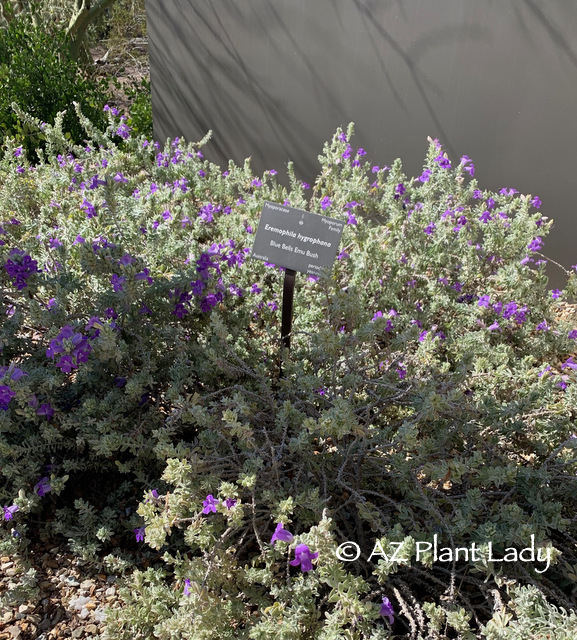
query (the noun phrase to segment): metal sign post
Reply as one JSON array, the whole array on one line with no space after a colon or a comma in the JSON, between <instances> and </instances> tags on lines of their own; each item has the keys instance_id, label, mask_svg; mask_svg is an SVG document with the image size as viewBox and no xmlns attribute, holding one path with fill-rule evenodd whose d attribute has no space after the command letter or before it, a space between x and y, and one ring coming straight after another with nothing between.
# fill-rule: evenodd
<instances>
[{"instance_id":1,"label":"metal sign post","mask_svg":"<svg viewBox=\"0 0 577 640\"><path fill-rule=\"evenodd\" d=\"M332 268L337 252L345 222L321 215L266 201L264 205L252 250L251 257L267 262L286 269L283 288L281 332L281 341L284 348L290 349L295 281L296 271L319 277Z\"/></svg>"},{"instance_id":2,"label":"metal sign post","mask_svg":"<svg viewBox=\"0 0 577 640\"><path fill-rule=\"evenodd\" d=\"M282 310L281 338L283 347L290 350L290 344L292 328L293 306L296 271L291 269L286 269L285 274L283 287Z\"/></svg>"}]
</instances>

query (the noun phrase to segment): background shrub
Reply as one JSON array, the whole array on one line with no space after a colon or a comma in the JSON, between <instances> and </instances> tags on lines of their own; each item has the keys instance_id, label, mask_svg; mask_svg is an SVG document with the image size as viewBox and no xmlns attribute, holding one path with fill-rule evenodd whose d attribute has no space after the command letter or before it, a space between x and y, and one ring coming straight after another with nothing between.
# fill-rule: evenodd
<instances>
[{"instance_id":1,"label":"background shrub","mask_svg":"<svg viewBox=\"0 0 577 640\"><path fill-rule=\"evenodd\" d=\"M205 161L199 147L178 139L161 146L130 135L129 126L110 109L104 135L81 116L90 143L76 147L63 138L61 118L43 129L48 153L35 168L14 144L7 145L0 166L0 209L7 213L0 234L0 280L6 302L1 327L0 431L1 505L19 507L5 523L2 550L21 546L34 532L29 514L45 521L43 536L66 536L77 553L111 560L112 540L141 538L162 555L164 567L135 573L123 595L126 607L109 615L107 637L300 638L475 637L574 626L574 617L562 614L575 603L575 343L577 328L563 308L576 289L572 272L563 291L548 291L541 248L551 222L539 212L540 199L505 187L496 194L479 188L470 158L449 159L438 142L432 140L421 176L408 178L397 160L388 168L364 161L365 151L351 147L352 129L337 132L320 157L320 174L312 189L298 180L289 165L289 189L278 185L273 169L255 177L248 164L222 169ZM279 306L284 270L247 259L264 200L282 202L345 220L341 251L329 278L298 277L291 353L282 353L284 377L279 377ZM478 545L482 555L478 561L437 562L430 556L416 560L416 545L437 536L450 548ZM537 546L551 549L551 565L490 562L487 548L527 547L533 535ZM356 541L363 553L356 562L343 562L335 552L346 541ZM298 545L306 545L315 556L310 567L291 566ZM377 542L388 555L400 543L399 561L369 556ZM292 534L271 545L279 522ZM395 616L383 615L383 597L392 601Z\"/></svg>"},{"instance_id":2,"label":"background shrub","mask_svg":"<svg viewBox=\"0 0 577 640\"><path fill-rule=\"evenodd\" d=\"M36 147L43 147L43 134L39 131L34 131L19 119L10 106L14 101L22 109L44 122L52 122L59 111L68 110L63 122L64 131L74 143L82 143L84 132L72 108L73 101L78 102L86 114L98 125L104 126L102 108L106 101L106 83L90 78L82 67L68 56L64 33L60 31L51 32L35 25L25 17L19 17L11 22L6 28L0 29L0 131L6 136L12 136L27 149L30 157L34 160Z\"/></svg>"}]
</instances>

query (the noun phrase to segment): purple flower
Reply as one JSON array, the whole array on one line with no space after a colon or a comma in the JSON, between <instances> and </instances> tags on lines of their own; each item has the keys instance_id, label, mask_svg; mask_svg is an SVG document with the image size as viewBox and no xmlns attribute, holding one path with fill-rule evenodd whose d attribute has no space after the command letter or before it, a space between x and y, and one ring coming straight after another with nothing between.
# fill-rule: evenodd
<instances>
[{"instance_id":1,"label":"purple flower","mask_svg":"<svg viewBox=\"0 0 577 640\"><path fill-rule=\"evenodd\" d=\"M14 150L14 156L17 157L21 156L21 155L23 151L23 147L21 146Z\"/></svg>"},{"instance_id":2,"label":"purple flower","mask_svg":"<svg viewBox=\"0 0 577 640\"><path fill-rule=\"evenodd\" d=\"M389 623L392 625L394 622L394 610L392 605L390 601L387 597L383 597L382 602L379 613L383 616L388 618Z\"/></svg>"},{"instance_id":3,"label":"purple flower","mask_svg":"<svg viewBox=\"0 0 577 640\"><path fill-rule=\"evenodd\" d=\"M551 294L553 299L558 299L562 294L561 290L557 289L556 289L551 292Z\"/></svg>"},{"instance_id":4,"label":"purple flower","mask_svg":"<svg viewBox=\"0 0 577 640\"><path fill-rule=\"evenodd\" d=\"M417 179L423 183L425 183L429 181L432 174L431 170L427 168L425 168L422 174Z\"/></svg>"},{"instance_id":5,"label":"purple flower","mask_svg":"<svg viewBox=\"0 0 577 640\"><path fill-rule=\"evenodd\" d=\"M9 386L4 385L0 385L0 410L8 411L8 405L12 397L16 395L14 391L11 390Z\"/></svg>"},{"instance_id":6,"label":"purple flower","mask_svg":"<svg viewBox=\"0 0 577 640\"><path fill-rule=\"evenodd\" d=\"M210 493L203 502L203 509L202 513L207 514L211 512L216 512L216 505L220 502L214 498Z\"/></svg>"},{"instance_id":7,"label":"purple flower","mask_svg":"<svg viewBox=\"0 0 577 640\"><path fill-rule=\"evenodd\" d=\"M538 196L535 196L530 202L535 208L539 208L541 206L542 202Z\"/></svg>"},{"instance_id":8,"label":"purple flower","mask_svg":"<svg viewBox=\"0 0 577 640\"><path fill-rule=\"evenodd\" d=\"M190 589L191 583L190 579L186 578L184 582L185 582L184 593L185 596L190 596L191 594L192 593Z\"/></svg>"},{"instance_id":9,"label":"purple flower","mask_svg":"<svg viewBox=\"0 0 577 640\"><path fill-rule=\"evenodd\" d=\"M153 284L153 279L149 276L149 272L148 268L145 268L144 270L136 274L135 273L134 279L137 280L147 280L149 284Z\"/></svg>"},{"instance_id":10,"label":"purple flower","mask_svg":"<svg viewBox=\"0 0 577 640\"><path fill-rule=\"evenodd\" d=\"M577 364L574 360L572 355L566 361L561 367L562 369L569 368L573 370L577 370Z\"/></svg>"},{"instance_id":11,"label":"purple flower","mask_svg":"<svg viewBox=\"0 0 577 640\"><path fill-rule=\"evenodd\" d=\"M118 183L120 182L127 183L128 181L128 179L124 177L124 175L120 172L119 172L113 177L114 181Z\"/></svg>"},{"instance_id":12,"label":"purple flower","mask_svg":"<svg viewBox=\"0 0 577 640\"><path fill-rule=\"evenodd\" d=\"M479 297L478 304L479 307L489 307L490 296L488 295L484 295Z\"/></svg>"},{"instance_id":13,"label":"purple flower","mask_svg":"<svg viewBox=\"0 0 577 640\"><path fill-rule=\"evenodd\" d=\"M540 373L539 371L538 377L541 377L546 373L552 369L551 365L546 367Z\"/></svg>"},{"instance_id":14,"label":"purple flower","mask_svg":"<svg viewBox=\"0 0 577 640\"><path fill-rule=\"evenodd\" d=\"M145 530L145 526L141 526L143 527L135 528L133 529L136 539L137 542L143 542L144 540Z\"/></svg>"},{"instance_id":15,"label":"purple flower","mask_svg":"<svg viewBox=\"0 0 577 640\"><path fill-rule=\"evenodd\" d=\"M306 544L299 544L295 549L295 559L289 563L293 566L300 566L302 572L306 572L312 570L312 560L318 557L318 552L312 553L309 548Z\"/></svg>"},{"instance_id":16,"label":"purple flower","mask_svg":"<svg viewBox=\"0 0 577 640\"><path fill-rule=\"evenodd\" d=\"M383 313L381 311L377 311L374 315L372 319L372 322L375 322L377 318L383 317Z\"/></svg>"},{"instance_id":17,"label":"purple flower","mask_svg":"<svg viewBox=\"0 0 577 640\"><path fill-rule=\"evenodd\" d=\"M395 199L402 195L406 192L406 189L403 183L398 183L400 184L397 184L394 191L395 195Z\"/></svg>"},{"instance_id":18,"label":"purple flower","mask_svg":"<svg viewBox=\"0 0 577 640\"><path fill-rule=\"evenodd\" d=\"M434 232L436 228L436 226L432 221L424 230L424 232L428 235L432 235Z\"/></svg>"},{"instance_id":19,"label":"purple flower","mask_svg":"<svg viewBox=\"0 0 577 640\"><path fill-rule=\"evenodd\" d=\"M347 221L347 225L357 225L357 220L354 214L349 211L347 211L348 217Z\"/></svg>"},{"instance_id":20,"label":"purple flower","mask_svg":"<svg viewBox=\"0 0 577 640\"><path fill-rule=\"evenodd\" d=\"M451 163L449 159L445 156L441 154L435 158L435 161L438 162L439 166L444 169L448 169L451 168Z\"/></svg>"},{"instance_id":21,"label":"purple flower","mask_svg":"<svg viewBox=\"0 0 577 640\"><path fill-rule=\"evenodd\" d=\"M531 241L527 247L529 251L538 251L542 248L543 244L542 238L541 237L537 237Z\"/></svg>"},{"instance_id":22,"label":"purple flower","mask_svg":"<svg viewBox=\"0 0 577 640\"><path fill-rule=\"evenodd\" d=\"M3 266L6 271L12 280L13 284L20 290L27 287L27 280L33 273L42 273L38 268L38 263L22 251L18 249L14 249L9 253L10 257Z\"/></svg>"},{"instance_id":23,"label":"purple flower","mask_svg":"<svg viewBox=\"0 0 577 640\"><path fill-rule=\"evenodd\" d=\"M131 129L132 128L128 127L125 123L121 123L123 124L120 124L116 131L116 134L121 137L125 140L129 138Z\"/></svg>"},{"instance_id":24,"label":"purple flower","mask_svg":"<svg viewBox=\"0 0 577 640\"><path fill-rule=\"evenodd\" d=\"M490 213L486 209L479 217L479 221L480 221L486 224L487 223L493 219Z\"/></svg>"},{"instance_id":25,"label":"purple flower","mask_svg":"<svg viewBox=\"0 0 577 640\"><path fill-rule=\"evenodd\" d=\"M4 519L5 521L12 520L13 518L13 514L19 510L19 506L15 505L13 505L9 507L3 507L4 514Z\"/></svg>"},{"instance_id":26,"label":"purple flower","mask_svg":"<svg viewBox=\"0 0 577 640\"><path fill-rule=\"evenodd\" d=\"M257 187L257 188L262 186L262 181L261 181L257 178L255 178L251 183L252 186Z\"/></svg>"},{"instance_id":27,"label":"purple flower","mask_svg":"<svg viewBox=\"0 0 577 640\"><path fill-rule=\"evenodd\" d=\"M489 329L487 330L492 331L500 328L500 326L498 322L495 322L487 328Z\"/></svg>"},{"instance_id":28,"label":"purple flower","mask_svg":"<svg viewBox=\"0 0 577 640\"><path fill-rule=\"evenodd\" d=\"M332 205L332 202L328 196L326 196L322 199L321 204L321 208L324 210L328 208L328 207Z\"/></svg>"},{"instance_id":29,"label":"purple flower","mask_svg":"<svg viewBox=\"0 0 577 640\"><path fill-rule=\"evenodd\" d=\"M408 371L401 366L399 366L396 370L400 380L401 380L405 379L407 372Z\"/></svg>"},{"instance_id":30,"label":"purple flower","mask_svg":"<svg viewBox=\"0 0 577 640\"><path fill-rule=\"evenodd\" d=\"M283 524L279 522L276 527L275 531L271 539L271 544L274 546L277 540L279 540L287 542L291 542L293 539L293 534L287 530L283 528Z\"/></svg>"},{"instance_id":31,"label":"purple flower","mask_svg":"<svg viewBox=\"0 0 577 640\"><path fill-rule=\"evenodd\" d=\"M577 339L577 330L573 330L569 332L568 337L570 339Z\"/></svg>"},{"instance_id":32,"label":"purple flower","mask_svg":"<svg viewBox=\"0 0 577 640\"><path fill-rule=\"evenodd\" d=\"M48 477L42 477L34 487L34 491L38 496L42 497L48 492L52 490Z\"/></svg>"},{"instance_id":33,"label":"purple flower","mask_svg":"<svg viewBox=\"0 0 577 640\"><path fill-rule=\"evenodd\" d=\"M428 332L425 330L419 334L419 342L423 342L424 341L426 337Z\"/></svg>"},{"instance_id":34,"label":"purple flower","mask_svg":"<svg viewBox=\"0 0 577 640\"><path fill-rule=\"evenodd\" d=\"M39 408L36 413L37 415L41 416L45 416L49 420L53 417L54 413L54 410L50 404L51 403L43 403Z\"/></svg>"},{"instance_id":35,"label":"purple flower","mask_svg":"<svg viewBox=\"0 0 577 640\"><path fill-rule=\"evenodd\" d=\"M77 235L75 240L73 241L73 245L76 244L80 244L85 243L85 239L82 236L78 235Z\"/></svg>"},{"instance_id":36,"label":"purple flower","mask_svg":"<svg viewBox=\"0 0 577 640\"><path fill-rule=\"evenodd\" d=\"M227 510L229 510L236 505L237 501L236 499L228 498L224 500L224 504L227 508Z\"/></svg>"},{"instance_id":37,"label":"purple flower","mask_svg":"<svg viewBox=\"0 0 577 640\"><path fill-rule=\"evenodd\" d=\"M462 166L464 171L469 172L470 176L474 176L475 169L471 159L466 155L462 155L460 163Z\"/></svg>"},{"instance_id":38,"label":"purple flower","mask_svg":"<svg viewBox=\"0 0 577 640\"><path fill-rule=\"evenodd\" d=\"M110 281L113 286L113 290L116 292L123 291L123 287L122 286L125 282L126 281L126 277L122 276L118 276L117 274L113 274L113 275Z\"/></svg>"}]
</instances>

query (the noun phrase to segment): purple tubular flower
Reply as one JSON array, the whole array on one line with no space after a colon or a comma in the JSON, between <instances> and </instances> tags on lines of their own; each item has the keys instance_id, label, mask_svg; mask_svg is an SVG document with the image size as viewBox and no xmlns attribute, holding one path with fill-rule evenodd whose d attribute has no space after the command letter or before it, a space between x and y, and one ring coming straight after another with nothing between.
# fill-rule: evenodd
<instances>
[{"instance_id":1,"label":"purple tubular flower","mask_svg":"<svg viewBox=\"0 0 577 640\"><path fill-rule=\"evenodd\" d=\"M113 275L110 281L113 286L113 290L116 292L122 291L123 289L122 285L125 283L126 279L124 276L118 276L117 274L113 274Z\"/></svg>"},{"instance_id":2,"label":"purple tubular flower","mask_svg":"<svg viewBox=\"0 0 577 640\"><path fill-rule=\"evenodd\" d=\"M0 410L7 411L9 403L12 397L16 395L14 391L12 391L9 386L4 385L0 385Z\"/></svg>"},{"instance_id":3,"label":"purple tubular flower","mask_svg":"<svg viewBox=\"0 0 577 640\"><path fill-rule=\"evenodd\" d=\"M573 370L577 370L577 364L574 360L572 355L566 361L561 367L562 369L569 368Z\"/></svg>"},{"instance_id":4,"label":"purple tubular flower","mask_svg":"<svg viewBox=\"0 0 577 640\"><path fill-rule=\"evenodd\" d=\"M42 416L46 416L46 419L49 420L53 417L54 413L54 410L50 404L51 403L43 403L39 408L36 413L37 415Z\"/></svg>"},{"instance_id":5,"label":"purple tubular flower","mask_svg":"<svg viewBox=\"0 0 577 640\"><path fill-rule=\"evenodd\" d=\"M210 493L203 502L203 509L202 513L207 514L211 512L216 512L216 505L220 502L214 498Z\"/></svg>"},{"instance_id":6,"label":"purple tubular flower","mask_svg":"<svg viewBox=\"0 0 577 640\"><path fill-rule=\"evenodd\" d=\"M34 491L38 496L43 497L48 492L52 490L48 477L42 477L34 487Z\"/></svg>"},{"instance_id":7,"label":"purple tubular flower","mask_svg":"<svg viewBox=\"0 0 577 640\"><path fill-rule=\"evenodd\" d=\"M13 514L19 510L19 506L15 505L13 505L9 507L3 507L4 517L4 521L8 521L13 519Z\"/></svg>"},{"instance_id":8,"label":"purple tubular flower","mask_svg":"<svg viewBox=\"0 0 577 640\"><path fill-rule=\"evenodd\" d=\"M291 542L293 539L293 534L287 530L283 528L283 523L278 523L271 539L271 544L274 546L277 540L279 540L287 542Z\"/></svg>"},{"instance_id":9,"label":"purple tubular flower","mask_svg":"<svg viewBox=\"0 0 577 640\"><path fill-rule=\"evenodd\" d=\"M228 498L224 500L224 503L227 508L227 510L229 510L233 507L234 507L237 502L237 500L236 499Z\"/></svg>"},{"instance_id":10,"label":"purple tubular flower","mask_svg":"<svg viewBox=\"0 0 577 640\"><path fill-rule=\"evenodd\" d=\"M542 238L538 236L529 243L528 247L527 247L529 251L538 251L542 248L543 244Z\"/></svg>"},{"instance_id":11,"label":"purple tubular flower","mask_svg":"<svg viewBox=\"0 0 577 640\"><path fill-rule=\"evenodd\" d=\"M149 284L153 284L153 279L149 276L149 272L148 268L145 268L144 270L136 274L135 273L134 279L137 280L147 280Z\"/></svg>"},{"instance_id":12,"label":"purple tubular flower","mask_svg":"<svg viewBox=\"0 0 577 640\"><path fill-rule=\"evenodd\" d=\"M143 542L144 540L145 528L144 526L142 527L136 528L133 530L135 534L136 540L138 542Z\"/></svg>"},{"instance_id":13,"label":"purple tubular flower","mask_svg":"<svg viewBox=\"0 0 577 640\"><path fill-rule=\"evenodd\" d=\"M431 170L427 168L424 168L423 173L419 176L418 180L423 183L425 183L429 181L432 174Z\"/></svg>"},{"instance_id":14,"label":"purple tubular flower","mask_svg":"<svg viewBox=\"0 0 577 640\"><path fill-rule=\"evenodd\" d=\"M184 593L185 596L190 596L191 594L192 593L190 589L191 583L190 579L186 578L184 582L185 582Z\"/></svg>"},{"instance_id":15,"label":"purple tubular flower","mask_svg":"<svg viewBox=\"0 0 577 640\"><path fill-rule=\"evenodd\" d=\"M129 127L124 123L123 123L116 129L116 134L121 137L125 140L129 138L130 134L131 128Z\"/></svg>"},{"instance_id":16,"label":"purple tubular flower","mask_svg":"<svg viewBox=\"0 0 577 640\"><path fill-rule=\"evenodd\" d=\"M394 622L394 610L392 605L390 601L387 597L383 597L382 602L379 613L383 616L388 618L389 623L392 625Z\"/></svg>"},{"instance_id":17,"label":"purple tubular flower","mask_svg":"<svg viewBox=\"0 0 577 640\"><path fill-rule=\"evenodd\" d=\"M326 196L322 199L321 204L321 208L324 210L331 206L332 202L328 196Z\"/></svg>"},{"instance_id":18,"label":"purple tubular flower","mask_svg":"<svg viewBox=\"0 0 577 640\"><path fill-rule=\"evenodd\" d=\"M34 273L42 273L38 268L38 263L22 251L18 249L13 249L10 253L10 257L3 266L6 271L11 278L14 285L20 290L27 287L27 279ZM17 260L12 259L18 257Z\"/></svg>"},{"instance_id":19,"label":"purple tubular flower","mask_svg":"<svg viewBox=\"0 0 577 640\"><path fill-rule=\"evenodd\" d=\"M295 549L295 559L289 563L293 566L300 566L302 572L307 572L312 570L312 560L318 557L318 552L312 553L309 548L306 544L299 544Z\"/></svg>"}]
</instances>

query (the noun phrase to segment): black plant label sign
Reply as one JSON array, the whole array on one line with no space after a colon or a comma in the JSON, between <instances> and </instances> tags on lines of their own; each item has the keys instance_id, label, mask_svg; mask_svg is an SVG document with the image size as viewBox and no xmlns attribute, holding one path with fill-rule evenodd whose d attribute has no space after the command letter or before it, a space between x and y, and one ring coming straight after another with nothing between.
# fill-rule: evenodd
<instances>
[{"instance_id":1,"label":"black plant label sign","mask_svg":"<svg viewBox=\"0 0 577 640\"><path fill-rule=\"evenodd\" d=\"M312 213L285 205L265 201L252 250L251 257L288 269L316 276L327 275L332 268L339 246L344 226L344 222L318 214Z\"/></svg>"}]
</instances>

